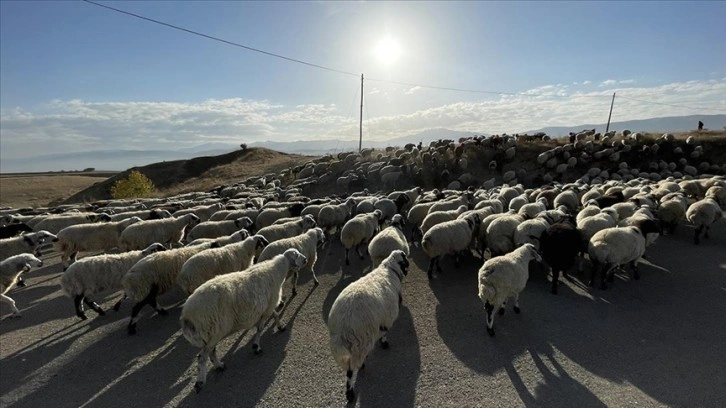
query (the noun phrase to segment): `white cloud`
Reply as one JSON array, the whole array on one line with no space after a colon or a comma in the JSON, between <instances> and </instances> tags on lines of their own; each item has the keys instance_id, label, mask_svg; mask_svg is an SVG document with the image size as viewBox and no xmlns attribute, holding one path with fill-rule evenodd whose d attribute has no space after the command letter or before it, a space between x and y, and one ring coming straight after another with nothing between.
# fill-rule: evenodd
<instances>
[{"instance_id":1,"label":"white cloud","mask_svg":"<svg viewBox=\"0 0 726 408\"><path fill-rule=\"evenodd\" d=\"M280 141L327 139L356 139L358 132L357 117L346 116L335 104L311 104L288 106L269 101L236 99L212 99L196 103L160 102L89 102L81 100L55 100L37 109L19 107L0 111L1 158L25 157L64 152L118 149L163 149L195 146L206 142L224 142L235 143L271 140ZM371 139L383 140L415 133L430 128L445 128L487 133L518 132L549 126L560 126L605 122L613 90L582 91L560 84L539 86L520 94L443 104L432 103L425 108L403 114L372 117L363 124ZM726 78L672 83L653 87L618 87L612 121L707 113L726 113Z\"/></svg>"},{"instance_id":2,"label":"white cloud","mask_svg":"<svg viewBox=\"0 0 726 408\"><path fill-rule=\"evenodd\" d=\"M586 80L581 83L584 85L588 85L592 83L592 81L588 80Z\"/></svg>"},{"instance_id":3,"label":"white cloud","mask_svg":"<svg viewBox=\"0 0 726 408\"><path fill-rule=\"evenodd\" d=\"M627 80L621 80L617 82L620 84L634 84L636 81L633 79L629 79Z\"/></svg>"},{"instance_id":4,"label":"white cloud","mask_svg":"<svg viewBox=\"0 0 726 408\"><path fill-rule=\"evenodd\" d=\"M404 92L407 95L413 95L413 94L423 88L419 87L421 86L415 86L409 89Z\"/></svg>"},{"instance_id":5,"label":"white cloud","mask_svg":"<svg viewBox=\"0 0 726 408\"><path fill-rule=\"evenodd\" d=\"M614 85L618 83L618 81L613 79L609 79L604 81L599 84L600 87Z\"/></svg>"}]
</instances>

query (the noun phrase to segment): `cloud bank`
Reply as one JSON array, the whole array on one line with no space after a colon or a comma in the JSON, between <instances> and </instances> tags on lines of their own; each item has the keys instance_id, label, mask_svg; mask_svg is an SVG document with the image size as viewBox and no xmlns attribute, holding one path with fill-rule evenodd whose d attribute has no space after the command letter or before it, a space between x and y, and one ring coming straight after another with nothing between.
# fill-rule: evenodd
<instances>
[{"instance_id":1,"label":"cloud bank","mask_svg":"<svg viewBox=\"0 0 726 408\"><path fill-rule=\"evenodd\" d=\"M188 147L214 142L238 144L242 142L338 139L357 139L358 123L335 105L312 104L289 106L269 101L235 99L208 100L196 103L166 102L93 102L78 100L54 100L43 106L34 108L17 107L0 111L1 158L31 157L45 154L81 151L123 149L158 149ZM610 79L600 82L596 88L562 84L544 85L516 95L506 95L432 106L409 113L371 118L364 123L365 132L372 140L383 140L408 135L432 128L446 128L454 130L491 133L516 132L550 126L560 126L606 122L613 91L617 93L612 121L619 121L668 116L726 113L726 78L672 83L650 87L635 87L635 81ZM428 98L434 101L438 91L416 87L398 90L400 98Z\"/></svg>"}]
</instances>

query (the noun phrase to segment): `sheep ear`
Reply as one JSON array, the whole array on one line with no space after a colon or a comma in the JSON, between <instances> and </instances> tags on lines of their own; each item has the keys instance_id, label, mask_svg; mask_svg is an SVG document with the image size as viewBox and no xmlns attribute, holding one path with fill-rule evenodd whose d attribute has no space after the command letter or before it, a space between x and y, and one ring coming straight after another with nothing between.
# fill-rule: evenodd
<instances>
[{"instance_id":1,"label":"sheep ear","mask_svg":"<svg viewBox=\"0 0 726 408\"><path fill-rule=\"evenodd\" d=\"M473 220L469 218L466 219L466 220L469 227L471 229L473 228L474 224Z\"/></svg>"}]
</instances>

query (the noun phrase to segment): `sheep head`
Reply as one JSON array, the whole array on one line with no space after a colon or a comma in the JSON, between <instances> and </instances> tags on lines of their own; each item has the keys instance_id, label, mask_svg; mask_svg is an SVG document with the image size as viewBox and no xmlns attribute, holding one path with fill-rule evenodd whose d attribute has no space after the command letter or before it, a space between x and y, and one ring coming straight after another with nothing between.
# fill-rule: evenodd
<instances>
[{"instance_id":1,"label":"sheep head","mask_svg":"<svg viewBox=\"0 0 726 408\"><path fill-rule=\"evenodd\" d=\"M299 269L307 263L307 258L301 253L296 249L292 248L285 251L283 255L287 260L289 264L291 269L294 270Z\"/></svg>"}]
</instances>

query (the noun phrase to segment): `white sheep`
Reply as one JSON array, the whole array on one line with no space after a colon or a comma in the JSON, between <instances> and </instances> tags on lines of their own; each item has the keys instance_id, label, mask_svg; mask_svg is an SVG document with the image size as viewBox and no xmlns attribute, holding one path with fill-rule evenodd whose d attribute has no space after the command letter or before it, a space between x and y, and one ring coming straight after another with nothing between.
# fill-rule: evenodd
<instances>
[{"instance_id":1,"label":"white sheep","mask_svg":"<svg viewBox=\"0 0 726 408\"><path fill-rule=\"evenodd\" d=\"M523 205L518 211L518 214L527 218L528 219L534 218L540 213L547 210L548 202L547 197L539 197L536 202Z\"/></svg>"},{"instance_id":2,"label":"white sheep","mask_svg":"<svg viewBox=\"0 0 726 408\"><path fill-rule=\"evenodd\" d=\"M408 256L410 253L409 247L403 231L403 220L401 214L395 214L391 221L391 225L375 235L368 245L368 252L371 258L372 266L374 268L378 267L394 250L401 250Z\"/></svg>"},{"instance_id":3,"label":"white sheep","mask_svg":"<svg viewBox=\"0 0 726 408\"><path fill-rule=\"evenodd\" d=\"M498 310L500 315L504 313L506 301L509 297L514 297L514 310L518 315L520 311L518 300L519 295L526 285L529 275L529 262L533 259L540 263L542 259L532 244L525 244L508 254L491 258L485 262L478 272L478 295L484 304L487 322L487 331L490 336L496 335L493 328L494 318L494 311Z\"/></svg>"},{"instance_id":4,"label":"white sheep","mask_svg":"<svg viewBox=\"0 0 726 408\"><path fill-rule=\"evenodd\" d=\"M225 366L216 356L216 346L223 339L234 332L255 327L257 331L253 341L253 350L257 353L261 353L260 338L265 324L270 316L274 316L279 332L285 329L280 320L280 314L275 310L281 299L283 283L290 272L299 268L307 262L306 257L294 249L289 249L285 253L265 262L261 262L244 271L217 276L196 289L184 304L180 319L183 336L193 345L202 349L197 357L198 373L195 388L199 393L205 382L208 370L207 358L217 370L224 370Z\"/></svg>"},{"instance_id":5,"label":"white sheep","mask_svg":"<svg viewBox=\"0 0 726 408\"><path fill-rule=\"evenodd\" d=\"M156 298L176 285L179 272L186 261L194 255L210 248L215 244L211 242L193 246L189 246L156 253L143 258L131 267L122 279L122 285L125 294L123 298L129 298L135 303L132 309L131 317L127 329L130 335L136 334L136 324L138 314L143 307L148 304L160 315L167 315L167 311L159 305Z\"/></svg>"},{"instance_id":6,"label":"white sheep","mask_svg":"<svg viewBox=\"0 0 726 408\"><path fill-rule=\"evenodd\" d=\"M11 238L0 239L0 260L6 259L12 256L24 253L37 253L37 247L44 242L56 239L56 236L45 230L42 230Z\"/></svg>"},{"instance_id":7,"label":"white sheep","mask_svg":"<svg viewBox=\"0 0 726 408\"><path fill-rule=\"evenodd\" d=\"M160 209L154 209L150 210L143 210L127 212L115 214L111 214L110 217L112 222L119 221L129 218L133 217L137 217L143 220L156 219L171 218L172 216L170 212L166 210Z\"/></svg>"},{"instance_id":8,"label":"white sheep","mask_svg":"<svg viewBox=\"0 0 726 408\"><path fill-rule=\"evenodd\" d=\"M61 286L65 294L73 300L77 316L83 320L87 319L82 303L86 304L100 315L106 314L98 304L88 297L89 295L109 290L120 290L122 286L121 282L123 277L133 265L146 256L167 249L161 244L155 243L142 250L130 251L117 254L105 254L87 257L70 265L61 277ZM114 309L118 311L121 301L114 304Z\"/></svg>"},{"instance_id":9,"label":"white sheep","mask_svg":"<svg viewBox=\"0 0 726 408\"><path fill-rule=\"evenodd\" d=\"M517 225L515 229L513 240L515 248L527 243L531 243L538 251L540 248L540 238L550 225L550 223L543 217L537 217L530 220L526 220Z\"/></svg>"},{"instance_id":10,"label":"white sheep","mask_svg":"<svg viewBox=\"0 0 726 408\"><path fill-rule=\"evenodd\" d=\"M187 244L187 246L197 245L199 244L211 242L216 242L220 248L221 247L233 243L242 241L250 236L250 233L245 229L241 229L227 236L216 238L199 238Z\"/></svg>"},{"instance_id":11,"label":"white sheep","mask_svg":"<svg viewBox=\"0 0 726 408\"><path fill-rule=\"evenodd\" d=\"M428 275L429 279L434 278L433 270L435 264L440 274L441 268L439 263L442 256L449 254L455 254L455 263L458 268L459 264L459 253L468 249L475 234L480 221L478 214L472 214L465 218L444 222L433 226L422 238L421 243L423 251L431 258L428 270Z\"/></svg>"},{"instance_id":12,"label":"white sheep","mask_svg":"<svg viewBox=\"0 0 726 408\"><path fill-rule=\"evenodd\" d=\"M208 221L212 215L218 211L222 210L224 208L223 204L219 203L215 203L207 206L197 206L185 209L179 210L174 213L174 217L178 218L183 215L188 213L192 213L199 217L201 222Z\"/></svg>"},{"instance_id":13,"label":"white sheep","mask_svg":"<svg viewBox=\"0 0 726 408\"><path fill-rule=\"evenodd\" d=\"M259 213L255 222L255 226L259 229L266 227L270 225L279 218L283 218L296 216L300 216L303 209L304 209L305 205L301 203L292 203L285 207L273 208L265 208Z\"/></svg>"},{"instance_id":14,"label":"white sheep","mask_svg":"<svg viewBox=\"0 0 726 408\"><path fill-rule=\"evenodd\" d=\"M205 250L194 255L185 262L180 271L177 278L177 283L186 294L190 294L205 282L219 275L244 270L252 265L253 259L257 258L268 243L262 235L254 235L240 242L229 244L223 247Z\"/></svg>"},{"instance_id":15,"label":"white sheep","mask_svg":"<svg viewBox=\"0 0 726 408\"><path fill-rule=\"evenodd\" d=\"M578 209L580 205L580 201L577 192L573 190L569 189L562 192L555 197L553 206L556 208L562 205L566 206L569 211L574 214Z\"/></svg>"},{"instance_id":16,"label":"white sheep","mask_svg":"<svg viewBox=\"0 0 726 408\"><path fill-rule=\"evenodd\" d=\"M340 235L340 239L345 251L345 264L350 266L349 257L349 252L351 248L355 247L360 259L365 258L360 247L370 242L370 241L379 229L379 225L380 221L383 217L383 212L378 209L371 213L360 214L347 221L341 230Z\"/></svg>"},{"instance_id":17,"label":"white sheep","mask_svg":"<svg viewBox=\"0 0 726 408\"><path fill-rule=\"evenodd\" d=\"M515 249L515 233L518 225L525 221L524 216L520 214L514 215L507 215L493 219L486 229L486 242L492 256L496 256L503 255Z\"/></svg>"},{"instance_id":18,"label":"white sheep","mask_svg":"<svg viewBox=\"0 0 726 408\"><path fill-rule=\"evenodd\" d=\"M655 240L660 229L656 222L652 220L639 220L634 222L634 226L609 228L597 232L590 240L588 247L588 253L593 265L590 286L594 284L595 276L600 273L602 290L607 288L606 280L611 281L615 268L629 263L635 280L640 278L636 263L643 255L647 245Z\"/></svg>"},{"instance_id":19,"label":"white sheep","mask_svg":"<svg viewBox=\"0 0 726 408\"><path fill-rule=\"evenodd\" d=\"M353 210L357 205L353 198L350 198L343 203L339 204L329 204L321 208L317 220L319 225L326 234L326 236L331 237L333 232L340 230L351 215Z\"/></svg>"},{"instance_id":20,"label":"white sheep","mask_svg":"<svg viewBox=\"0 0 726 408\"><path fill-rule=\"evenodd\" d=\"M420 229L422 236L433 226L442 222L449 221L456 219L458 216L467 211L467 206L463 205L456 209L447 211L439 211L429 212L424 219L421 224Z\"/></svg>"},{"instance_id":21,"label":"white sheep","mask_svg":"<svg viewBox=\"0 0 726 408\"><path fill-rule=\"evenodd\" d=\"M28 271L33 267L39 267L43 265L43 261L29 253L24 253L11 256L0 262L0 300L8 304L13 311L13 317L21 317L21 314L13 299L6 295L9 290L16 285L21 274Z\"/></svg>"},{"instance_id":22,"label":"white sheep","mask_svg":"<svg viewBox=\"0 0 726 408\"><path fill-rule=\"evenodd\" d=\"M346 397L351 403L355 398L355 385L358 372L364 364L365 359L380 338L382 348L388 348L387 333L397 318L402 298L402 281L408 272L409 262L404 252L396 249L380 265L364 276L349 285L338 295L331 308L327 323L330 339L331 351L334 359L347 374Z\"/></svg>"},{"instance_id":23,"label":"white sheep","mask_svg":"<svg viewBox=\"0 0 726 408\"><path fill-rule=\"evenodd\" d=\"M55 251L60 253L64 271L72 263L76 262L76 258L79 252L103 251L107 252L119 246L119 238L123 230L127 227L138 222L143 221L138 217L132 217L120 221L92 224L79 224L66 227L57 234L57 238L53 239L53 247Z\"/></svg>"},{"instance_id":24,"label":"white sheep","mask_svg":"<svg viewBox=\"0 0 726 408\"><path fill-rule=\"evenodd\" d=\"M307 215L295 221L289 222L284 224L272 225L259 229L257 234L264 236L270 243L278 240L292 237L301 234L309 229L318 226L312 215Z\"/></svg>"},{"instance_id":25,"label":"white sheep","mask_svg":"<svg viewBox=\"0 0 726 408\"><path fill-rule=\"evenodd\" d=\"M199 223L191 229L187 235L186 240L191 242L202 238L209 238L216 239L223 236L231 234L240 229L249 229L253 223L251 219L247 217L243 217L232 220L212 221L203 222Z\"/></svg>"},{"instance_id":26,"label":"white sheep","mask_svg":"<svg viewBox=\"0 0 726 408\"><path fill-rule=\"evenodd\" d=\"M314 271L314 267L317 259L317 249L321 247L325 242L326 237L322 229L317 227L296 236L275 241L266 246L258 258L257 262L265 261L285 252L288 249L292 248L296 249L306 257L307 261L305 265L299 271L295 270L292 282L292 295L297 295L297 283L299 272L310 270L316 287L319 283Z\"/></svg>"},{"instance_id":27,"label":"white sheep","mask_svg":"<svg viewBox=\"0 0 726 408\"><path fill-rule=\"evenodd\" d=\"M173 244L183 245L181 241L187 228L191 227L199 223L199 218L195 215L190 213L177 218L173 218L153 220L138 222L129 226L123 230L119 238L119 243L121 248L126 251L143 249L155 242L166 244L171 249Z\"/></svg>"},{"instance_id":28,"label":"white sheep","mask_svg":"<svg viewBox=\"0 0 726 408\"><path fill-rule=\"evenodd\" d=\"M85 213L67 213L48 216L34 226L32 226L35 231L47 231L53 234L57 234L61 230L72 225L90 223L111 221L111 217L107 214Z\"/></svg>"},{"instance_id":29,"label":"white sheep","mask_svg":"<svg viewBox=\"0 0 726 408\"><path fill-rule=\"evenodd\" d=\"M694 238L694 242L696 245L700 244L700 235L705 230L704 238L709 238L709 231L711 225L723 217L722 211L716 199L712 197L707 197L690 205L686 213L686 217L689 222L695 226Z\"/></svg>"},{"instance_id":30,"label":"white sheep","mask_svg":"<svg viewBox=\"0 0 726 408\"><path fill-rule=\"evenodd\" d=\"M253 222L255 222L260 211L255 208L246 208L248 209L228 210L222 210L218 211L211 215L208 221L212 221L233 220L244 217L249 217Z\"/></svg>"}]
</instances>

